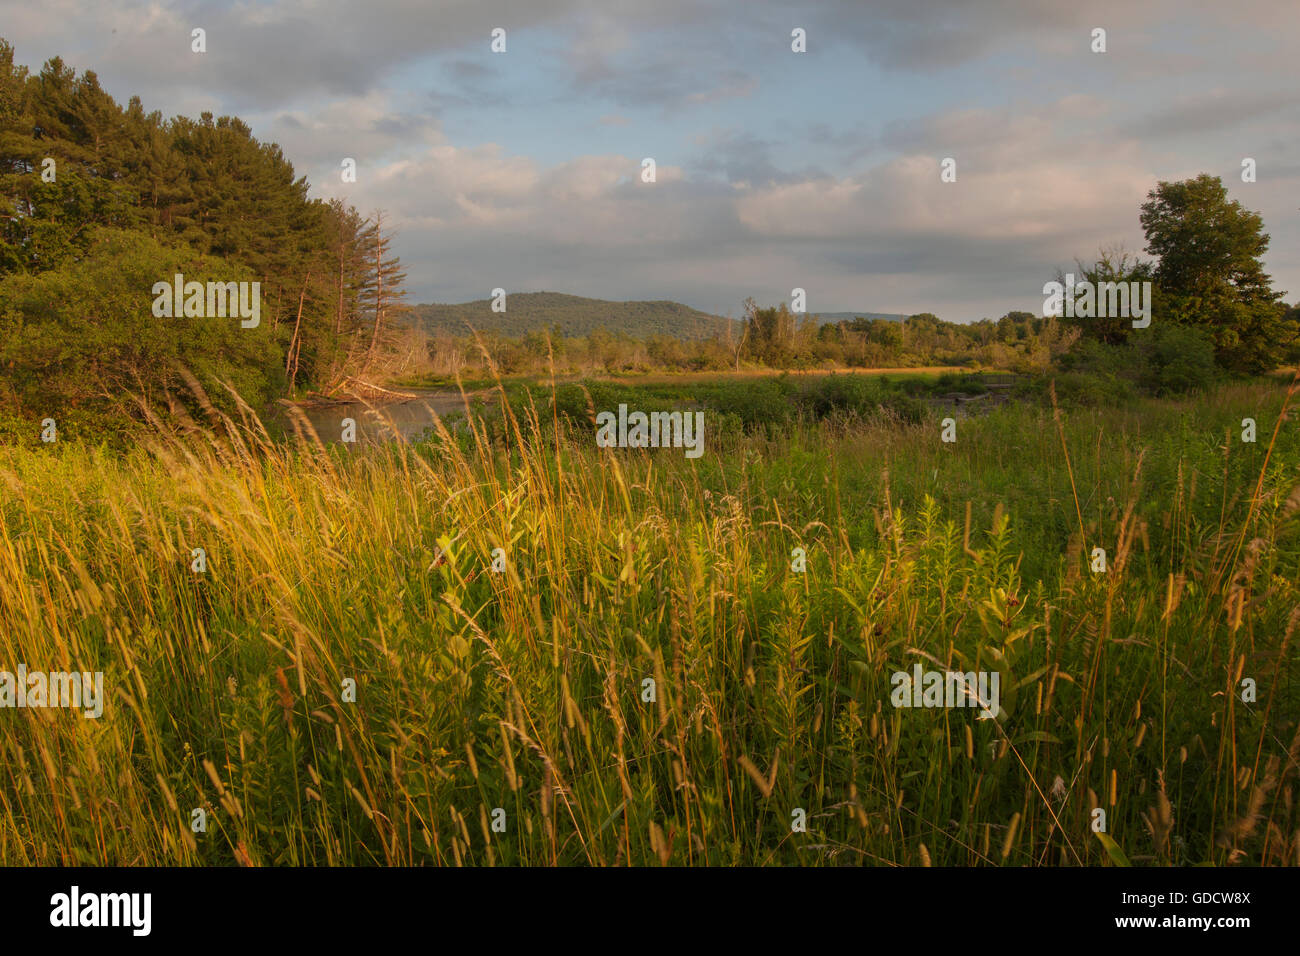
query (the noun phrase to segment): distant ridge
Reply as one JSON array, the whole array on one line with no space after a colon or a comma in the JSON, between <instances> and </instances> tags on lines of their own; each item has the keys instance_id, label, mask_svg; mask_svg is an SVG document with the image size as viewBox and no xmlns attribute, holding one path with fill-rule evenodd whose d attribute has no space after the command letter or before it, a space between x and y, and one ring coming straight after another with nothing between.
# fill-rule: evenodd
<instances>
[{"instance_id":1,"label":"distant ridge","mask_svg":"<svg viewBox=\"0 0 1300 956\"><path fill-rule=\"evenodd\" d=\"M658 335L689 341L704 340L716 334L725 336L730 321L734 335L739 333L740 321L703 312L674 301L611 301L553 292L509 293L506 313L492 312L490 298L455 304L424 304L411 307L408 317L409 323L432 334L467 335L471 326L478 331L519 339L531 332L558 327L565 336L586 336L598 329L643 340ZM818 313L817 318L823 324L858 318L902 321L906 315L863 311Z\"/></svg>"},{"instance_id":2,"label":"distant ridge","mask_svg":"<svg viewBox=\"0 0 1300 956\"><path fill-rule=\"evenodd\" d=\"M586 336L598 328L613 333L620 332L638 340L660 335L683 340L703 340L715 334L726 335L729 319L703 312L674 301L610 301L552 292L510 293L506 300L507 312L492 312L490 298L459 304L425 304L411 307L408 322L429 332L462 336L468 334L470 326L481 332L492 332L513 338L522 337L530 332L558 327L565 336Z\"/></svg>"},{"instance_id":3,"label":"distant ridge","mask_svg":"<svg viewBox=\"0 0 1300 956\"><path fill-rule=\"evenodd\" d=\"M857 312L821 312L816 314L822 324L835 323L842 321L851 321L856 318L879 319L894 321L902 321L909 316L905 314L898 314L861 311Z\"/></svg>"}]
</instances>

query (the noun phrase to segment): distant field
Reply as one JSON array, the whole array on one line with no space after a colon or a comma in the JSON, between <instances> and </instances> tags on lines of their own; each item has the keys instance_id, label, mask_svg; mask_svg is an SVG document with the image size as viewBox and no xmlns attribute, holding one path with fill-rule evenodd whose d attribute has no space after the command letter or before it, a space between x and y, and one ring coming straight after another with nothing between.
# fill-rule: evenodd
<instances>
[{"instance_id":1,"label":"distant field","mask_svg":"<svg viewBox=\"0 0 1300 956\"><path fill-rule=\"evenodd\" d=\"M778 377L785 375L795 378L831 375L875 376L886 375L908 378L926 378L945 373L973 374L979 370L961 366L931 366L904 368L870 368L787 370L771 369L717 370L694 372L652 372L621 375L602 373L559 375L555 378L558 383L568 383L586 380L615 382L627 385L654 385L707 383ZM393 387L422 388L455 387L456 380L440 376L409 376L390 383ZM545 376L521 375L501 377L502 384L539 383L550 381ZM468 390L476 390L497 384L495 379L467 378L460 383Z\"/></svg>"},{"instance_id":2,"label":"distant field","mask_svg":"<svg viewBox=\"0 0 1300 956\"><path fill-rule=\"evenodd\" d=\"M957 366L932 366L931 367L899 368L810 369L789 371L764 369L671 373L663 372L622 375L592 375L591 379L614 381L631 385L642 384L662 384L738 380L773 377L787 374L793 377L806 377L835 374L846 375L888 375L906 377L929 377L947 372L958 373L972 373L978 370ZM573 381L579 377L570 377Z\"/></svg>"}]
</instances>

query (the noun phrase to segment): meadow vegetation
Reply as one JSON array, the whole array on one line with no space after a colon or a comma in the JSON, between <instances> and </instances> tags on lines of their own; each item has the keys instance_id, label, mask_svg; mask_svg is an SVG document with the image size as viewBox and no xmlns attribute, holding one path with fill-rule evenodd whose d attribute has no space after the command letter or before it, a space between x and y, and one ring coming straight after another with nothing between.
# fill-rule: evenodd
<instances>
[{"instance_id":1,"label":"meadow vegetation","mask_svg":"<svg viewBox=\"0 0 1300 956\"><path fill-rule=\"evenodd\" d=\"M690 462L676 451L597 449L568 391L500 405L505 428L438 429L425 442L346 446L273 439L246 409L202 437L153 438L121 454L79 443L0 448L0 660L104 673L110 701L99 721L65 710L6 710L0 744L0 863L29 864L1232 864L1300 864L1300 684L1300 428L1287 387L1266 378L1195 395L1100 408L1014 403L960 423L956 443L941 443L932 417L800 415L776 429L708 427L706 457ZM974 710L892 708L889 675L915 665L1001 673L1002 715L978 721ZM1258 443L1239 440L1244 416L1258 421ZM1090 571L1092 548L1107 550L1107 572ZM207 573L191 571L191 550L207 552ZM807 571L792 572L793 548L806 549ZM795 808L807 812L807 833L791 831ZM208 811L207 832L191 832L197 808ZM1106 812L1105 835L1092 831L1095 808Z\"/></svg>"}]
</instances>

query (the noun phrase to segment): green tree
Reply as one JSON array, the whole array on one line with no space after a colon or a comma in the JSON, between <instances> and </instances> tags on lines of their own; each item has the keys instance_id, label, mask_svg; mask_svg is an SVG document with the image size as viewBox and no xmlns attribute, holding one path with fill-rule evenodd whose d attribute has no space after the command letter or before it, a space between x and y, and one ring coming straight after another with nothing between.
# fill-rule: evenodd
<instances>
[{"instance_id":1,"label":"green tree","mask_svg":"<svg viewBox=\"0 0 1300 956\"><path fill-rule=\"evenodd\" d=\"M238 318L154 317L153 285L183 272L187 281L246 281L254 278L248 270L181 245L165 245L139 232L99 227L91 231L85 258L34 274L13 274L0 281L0 367L21 411L29 416L94 417L114 431L121 422L141 416L140 404L158 410L186 405L198 410L186 376L197 379L215 406L233 408L225 383L255 407L269 400L282 384L277 372L282 360L268 327L242 328Z\"/></svg>"},{"instance_id":2,"label":"green tree","mask_svg":"<svg viewBox=\"0 0 1300 956\"><path fill-rule=\"evenodd\" d=\"M1098 289L1105 283L1125 284L1151 282L1155 279L1153 263L1140 260L1122 247L1102 247L1095 262L1091 267L1076 259L1075 284L1086 282ZM1089 317L1071 316L1059 316L1062 322L1078 330L1082 337L1096 340L1109 345L1119 345L1128 341L1133 333L1132 318L1129 314L1098 315ZM1066 275L1058 271L1056 281L1066 286Z\"/></svg>"},{"instance_id":3,"label":"green tree","mask_svg":"<svg viewBox=\"0 0 1300 956\"><path fill-rule=\"evenodd\" d=\"M85 255L94 225L128 226L139 220L133 189L124 181L127 146L116 134L119 108L100 88L95 73L85 72L80 78L57 57L49 61L38 75L30 76L25 67L14 66L12 46L0 39L0 277L14 272L37 272ZM53 179L46 178L47 160Z\"/></svg>"},{"instance_id":4,"label":"green tree","mask_svg":"<svg viewBox=\"0 0 1300 956\"><path fill-rule=\"evenodd\" d=\"M159 112L147 113L136 96L123 111L101 88L93 71L78 75L56 56L34 75L14 63L12 46L0 39L0 276L48 271L85 259L98 226L138 231L166 245L178 240L204 258L215 257L248 271L261 285L262 315L282 355L287 380L319 387L335 380L346 360L340 347L360 327L359 299L367 271L360 261L366 224L351 208L308 199L308 186L274 144L260 143L242 120L232 117L163 120ZM52 160L54 177L41 175Z\"/></svg>"},{"instance_id":5,"label":"green tree","mask_svg":"<svg viewBox=\"0 0 1300 956\"><path fill-rule=\"evenodd\" d=\"M1142 208L1141 221L1146 234L1148 251L1159 259L1154 272L1158 291L1155 314L1163 321L1205 327L1213 340L1218 364L1233 371L1260 372L1280 365L1300 330L1281 302L1282 293L1273 291L1261 260L1270 243L1260 216L1227 197L1227 191L1219 177L1203 174L1182 182L1160 182Z\"/></svg>"},{"instance_id":6,"label":"green tree","mask_svg":"<svg viewBox=\"0 0 1300 956\"><path fill-rule=\"evenodd\" d=\"M795 335L794 317L784 302L775 307L760 309L753 305L752 300L746 300L746 326L743 338L746 354L772 367L783 367L790 355Z\"/></svg>"}]
</instances>

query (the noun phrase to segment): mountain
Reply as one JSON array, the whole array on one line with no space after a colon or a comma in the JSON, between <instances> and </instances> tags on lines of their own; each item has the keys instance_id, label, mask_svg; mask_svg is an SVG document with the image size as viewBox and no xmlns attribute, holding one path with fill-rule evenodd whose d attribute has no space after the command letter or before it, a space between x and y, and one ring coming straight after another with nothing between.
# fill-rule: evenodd
<instances>
[{"instance_id":1,"label":"mountain","mask_svg":"<svg viewBox=\"0 0 1300 956\"><path fill-rule=\"evenodd\" d=\"M658 335L689 341L706 339L715 334L726 335L728 321L733 323L735 333L739 334L740 322L703 312L674 301L610 301L552 292L510 293L506 300L507 312L492 312L490 298L457 304L424 304L411 307L407 322L432 334L467 335L470 326L481 332L493 332L512 338L519 338L533 331L558 327L565 336L585 336L597 328L642 340ZM874 312L836 312L816 314L822 324L862 318L902 321L906 315Z\"/></svg>"},{"instance_id":2,"label":"mountain","mask_svg":"<svg viewBox=\"0 0 1300 956\"><path fill-rule=\"evenodd\" d=\"M880 313L863 311L861 312L822 312L816 314L822 324L835 323L842 321L851 321L856 318L877 319L883 319L893 321L902 321L909 316L902 314Z\"/></svg>"},{"instance_id":3,"label":"mountain","mask_svg":"<svg viewBox=\"0 0 1300 956\"><path fill-rule=\"evenodd\" d=\"M521 337L529 332L558 326L564 336L585 336L596 329L623 333L638 340L660 335L685 340L702 340L716 334L726 334L728 319L702 312L674 301L609 301L551 292L509 293L505 312L492 312L490 298L459 304L427 304L412 306L408 317L409 323L433 334L441 332L457 336L468 335L469 325L481 332L494 332L512 338Z\"/></svg>"}]
</instances>

